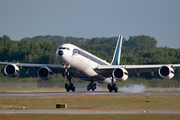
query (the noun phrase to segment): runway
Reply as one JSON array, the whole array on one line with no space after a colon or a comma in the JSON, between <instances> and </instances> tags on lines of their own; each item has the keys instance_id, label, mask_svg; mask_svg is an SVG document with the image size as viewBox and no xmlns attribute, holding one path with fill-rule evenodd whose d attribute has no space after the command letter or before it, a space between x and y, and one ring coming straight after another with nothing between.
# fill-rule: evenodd
<instances>
[{"instance_id":1,"label":"runway","mask_svg":"<svg viewBox=\"0 0 180 120\"><path fill-rule=\"evenodd\" d=\"M162 91L164 90L155 91L151 90L153 91L144 91L139 93L133 92L120 92L114 93L116 92L111 92L111 93L107 91L84 91L68 92L5 92L1 91L0 94L0 98L7 97L52 97L69 96L86 96L99 95L97 96L104 95L102 96L107 95L145 95L150 94L154 95L169 94L180 94L180 91L179 90L175 91Z\"/></svg>"},{"instance_id":2,"label":"runway","mask_svg":"<svg viewBox=\"0 0 180 120\"><path fill-rule=\"evenodd\" d=\"M60 109L58 110L0 110L0 113L67 113L65 114L70 113L70 114L74 113L72 114L77 113L75 114L79 113L83 114L81 113L142 113L142 111L144 111L144 113L178 113L179 115L180 111L180 110L83 110L84 109L80 110L81 109L75 110L67 110L69 109L65 110Z\"/></svg>"},{"instance_id":3,"label":"runway","mask_svg":"<svg viewBox=\"0 0 180 120\"><path fill-rule=\"evenodd\" d=\"M117 93L113 92L111 93L107 91L85 91L67 92L5 92L1 91L0 94L0 98L9 97L9 98L12 97L53 97L70 96L92 96L117 95L153 95L178 94L179 96L180 92L179 90L173 91L165 91L161 90L157 91L151 90L153 91L145 91L138 93L134 92L119 92ZM142 110L89 110L88 109L84 110L78 109L79 110L67 109L58 109L54 110L0 110L0 113L142 113L142 111ZM143 113L176 113L180 114L180 109L174 110L154 110L151 109L147 110L143 110L144 111L146 111Z\"/></svg>"}]
</instances>

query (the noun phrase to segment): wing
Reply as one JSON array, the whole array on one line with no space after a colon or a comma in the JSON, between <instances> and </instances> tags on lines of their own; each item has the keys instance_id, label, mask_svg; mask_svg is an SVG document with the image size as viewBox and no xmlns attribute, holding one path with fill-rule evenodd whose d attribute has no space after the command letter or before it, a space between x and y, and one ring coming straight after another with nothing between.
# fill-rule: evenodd
<instances>
[{"instance_id":1,"label":"wing","mask_svg":"<svg viewBox=\"0 0 180 120\"><path fill-rule=\"evenodd\" d=\"M165 64L163 65L102 65L94 67L94 70L99 74L103 76L109 77L113 76L112 75L113 70L118 68L122 68L128 71L128 74L131 74L136 73L138 76L138 73L147 73L147 72L151 73L152 76L154 71L155 72L159 70L159 68L161 68L163 66L168 66L172 68L176 68L180 67L180 64Z\"/></svg>"},{"instance_id":2,"label":"wing","mask_svg":"<svg viewBox=\"0 0 180 120\"><path fill-rule=\"evenodd\" d=\"M54 73L60 73L64 71L64 69L62 65L48 64L37 64L23 63L16 63L4 62L0 62L0 65L6 65L13 64L19 67L20 68L29 69L33 68L31 69L38 69L42 67L47 67L51 69Z\"/></svg>"}]
</instances>

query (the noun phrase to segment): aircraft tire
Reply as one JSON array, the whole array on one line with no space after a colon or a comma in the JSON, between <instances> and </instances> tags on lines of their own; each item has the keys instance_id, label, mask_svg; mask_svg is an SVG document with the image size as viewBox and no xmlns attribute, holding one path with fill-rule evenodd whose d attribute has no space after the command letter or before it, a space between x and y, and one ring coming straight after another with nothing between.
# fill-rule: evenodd
<instances>
[{"instance_id":1,"label":"aircraft tire","mask_svg":"<svg viewBox=\"0 0 180 120\"><path fill-rule=\"evenodd\" d=\"M109 92L112 92L112 89L110 87Z\"/></svg>"},{"instance_id":2,"label":"aircraft tire","mask_svg":"<svg viewBox=\"0 0 180 120\"><path fill-rule=\"evenodd\" d=\"M93 92L96 88L96 84L95 83L92 87Z\"/></svg>"},{"instance_id":3,"label":"aircraft tire","mask_svg":"<svg viewBox=\"0 0 180 120\"><path fill-rule=\"evenodd\" d=\"M96 88L97 90L97 84L95 82L93 85L95 90Z\"/></svg>"},{"instance_id":4,"label":"aircraft tire","mask_svg":"<svg viewBox=\"0 0 180 120\"><path fill-rule=\"evenodd\" d=\"M74 93L75 91L75 87L73 85L72 90Z\"/></svg>"},{"instance_id":5,"label":"aircraft tire","mask_svg":"<svg viewBox=\"0 0 180 120\"><path fill-rule=\"evenodd\" d=\"M117 93L118 92L118 88L116 86L114 91Z\"/></svg>"},{"instance_id":6,"label":"aircraft tire","mask_svg":"<svg viewBox=\"0 0 180 120\"><path fill-rule=\"evenodd\" d=\"M87 88L88 91L90 91L90 85L88 85Z\"/></svg>"},{"instance_id":7,"label":"aircraft tire","mask_svg":"<svg viewBox=\"0 0 180 120\"><path fill-rule=\"evenodd\" d=\"M110 89L111 85L109 83L108 85L108 89Z\"/></svg>"},{"instance_id":8,"label":"aircraft tire","mask_svg":"<svg viewBox=\"0 0 180 120\"><path fill-rule=\"evenodd\" d=\"M65 86L65 89L68 89L68 84L66 82Z\"/></svg>"},{"instance_id":9,"label":"aircraft tire","mask_svg":"<svg viewBox=\"0 0 180 120\"><path fill-rule=\"evenodd\" d=\"M69 88L65 90L68 92L71 90Z\"/></svg>"}]
</instances>

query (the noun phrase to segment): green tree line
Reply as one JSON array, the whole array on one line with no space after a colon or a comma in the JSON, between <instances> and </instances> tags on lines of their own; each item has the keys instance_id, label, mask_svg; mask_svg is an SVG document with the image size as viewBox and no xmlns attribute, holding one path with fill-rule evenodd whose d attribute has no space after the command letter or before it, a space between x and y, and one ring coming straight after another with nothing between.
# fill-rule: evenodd
<instances>
[{"instance_id":1,"label":"green tree line","mask_svg":"<svg viewBox=\"0 0 180 120\"><path fill-rule=\"evenodd\" d=\"M24 38L18 41L11 40L9 36L5 35L0 38L0 61L13 62L31 63L48 64L58 64L56 59L55 52L59 45L66 43L74 44L84 49L109 62L111 62L118 37L111 37L107 38L105 37L88 39L84 38L67 37L59 36L49 36L51 35L43 36L36 36L32 38ZM180 63L180 49L175 49L166 47L162 47L156 48L157 40L153 37L142 35L137 36L130 36L127 41L124 37L123 40L122 47L121 64L125 65L126 64L130 65L141 64L176 64ZM27 75L21 72L20 77L33 77L37 76L36 72L31 72ZM140 77L152 79L150 72L146 74L142 74ZM0 76L4 76L4 66L0 66L1 71ZM176 79L180 75L176 75ZM177 68L176 72L179 73Z\"/></svg>"}]
</instances>

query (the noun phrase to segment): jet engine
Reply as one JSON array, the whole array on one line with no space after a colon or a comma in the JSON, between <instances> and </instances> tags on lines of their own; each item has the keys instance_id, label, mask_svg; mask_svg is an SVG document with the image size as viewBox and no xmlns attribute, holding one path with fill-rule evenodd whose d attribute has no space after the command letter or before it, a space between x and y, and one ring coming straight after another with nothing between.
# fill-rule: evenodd
<instances>
[{"instance_id":1,"label":"jet engine","mask_svg":"<svg viewBox=\"0 0 180 120\"><path fill-rule=\"evenodd\" d=\"M123 81L127 80L128 76L128 73L125 69L121 68L117 68L113 70L112 74L115 79L119 81Z\"/></svg>"},{"instance_id":2,"label":"jet engine","mask_svg":"<svg viewBox=\"0 0 180 120\"><path fill-rule=\"evenodd\" d=\"M174 77L174 71L172 67L168 66L163 66L159 68L159 72L158 70L160 76L164 79L170 79Z\"/></svg>"},{"instance_id":3,"label":"jet engine","mask_svg":"<svg viewBox=\"0 0 180 120\"><path fill-rule=\"evenodd\" d=\"M51 69L47 67L43 67L39 68L39 69L37 73L39 78L41 78L41 79L46 81L51 79L53 75L53 73Z\"/></svg>"},{"instance_id":4,"label":"jet engine","mask_svg":"<svg viewBox=\"0 0 180 120\"><path fill-rule=\"evenodd\" d=\"M20 73L19 68L19 67L13 64L9 64L5 66L4 70L5 74L9 76L10 77L15 77L19 76Z\"/></svg>"}]
</instances>

